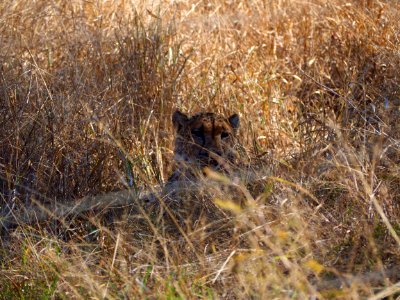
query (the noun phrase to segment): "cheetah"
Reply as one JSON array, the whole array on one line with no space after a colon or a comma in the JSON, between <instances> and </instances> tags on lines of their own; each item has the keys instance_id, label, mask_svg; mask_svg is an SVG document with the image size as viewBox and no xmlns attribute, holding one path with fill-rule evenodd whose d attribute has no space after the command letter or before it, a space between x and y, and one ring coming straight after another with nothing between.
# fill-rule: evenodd
<instances>
[{"instance_id":1,"label":"cheetah","mask_svg":"<svg viewBox=\"0 0 400 300\"><path fill-rule=\"evenodd\" d=\"M227 118L223 116L211 112L197 113L191 117L177 110L172 116L172 120L176 135L175 141L174 158L176 169L167 182L179 180L191 180L206 167L219 171L231 173L232 166L235 166L238 160L238 154L236 150L238 144L237 139L237 132L239 128L240 122L238 114L234 114Z\"/></svg>"},{"instance_id":2,"label":"cheetah","mask_svg":"<svg viewBox=\"0 0 400 300\"><path fill-rule=\"evenodd\" d=\"M162 189L159 199L162 205L156 206L161 209L168 209L168 213L157 213L166 217L163 221L174 219L173 224L179 223L180 228L193 228L204 222L225 217L225 213L213 203L213 199L220 198L231 194L230 185L221 184L208 176L207 168L223 174L230 180L236 180L236 171L241 168L241 147L237 137L240 122L238 114L234 114L229 117L210 112L197 113L191 117L177 110L172 117L172 121L175 133L174 158L175 169ZM235 189L234 194L239 194Z\"/></svg>"}]
</instances>

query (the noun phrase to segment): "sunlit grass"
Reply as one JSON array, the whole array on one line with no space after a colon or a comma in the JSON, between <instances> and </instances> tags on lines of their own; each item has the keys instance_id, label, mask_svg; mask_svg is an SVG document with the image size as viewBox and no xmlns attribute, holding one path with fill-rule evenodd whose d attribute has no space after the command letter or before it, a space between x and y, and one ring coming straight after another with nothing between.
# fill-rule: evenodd
<instances>
[{"instance_id":1,"label":"sunlit grass","mask_svg":"<svg viewBox=\"0 0 400 300\"><path fill-rule=\"evenodd\" d=\"M157 4L140 1L7 1L0 3L0 199L1 243L0 299L97 298L228 299L337 298L396 297L400 294L399 153L400 79L399 29L400 7L396 1L176 1ZM144 189L155 190L166 181L173 168L173 131L171 117L176 108L186 112L214 111L227 115L238 113L241 119L239 138L245 149L242 168L235 179L211 171L198 188L180 194L186 201L182 207L162 205L155 207L136 201L123 202L124 207L112 208L105 202L130 187L135 196ZM79 198L105 194L97 208L59 213L55 208L75 206Z\"/></svg>"}]
</instances>

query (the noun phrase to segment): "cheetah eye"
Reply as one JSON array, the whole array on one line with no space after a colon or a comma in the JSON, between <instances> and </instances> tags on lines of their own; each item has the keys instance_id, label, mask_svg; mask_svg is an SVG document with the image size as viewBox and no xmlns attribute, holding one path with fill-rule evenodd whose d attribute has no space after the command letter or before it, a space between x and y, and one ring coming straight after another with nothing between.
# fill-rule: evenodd
<instances>
[{"instance_id":1,"label":"cheetah eye","mask_svg":"<svg viewBox=\"0 0 400 300\"><path fill-rule=\"evenodd\" d=\"M196 129L191 130L191 134L194 136L201 138L203 137L203 130L200 128Z\"/></svg>"},{"instance_id":2,"label":"cheetah eye","mask_svg":"<svg viewBox=\"0 0 400 300\"><path fill-rule=\"evenodd\" d=\"M221 138L224 139L228 137L229 137L229 133L225 132L222 132L221 134Z\"/></svg>"}]
</instances>

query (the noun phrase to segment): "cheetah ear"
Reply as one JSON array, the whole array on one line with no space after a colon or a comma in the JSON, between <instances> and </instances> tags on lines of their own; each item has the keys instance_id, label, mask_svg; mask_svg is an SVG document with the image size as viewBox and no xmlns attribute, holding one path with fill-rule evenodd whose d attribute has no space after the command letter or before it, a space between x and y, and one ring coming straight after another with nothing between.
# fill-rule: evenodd
<instances>
[{"instance_id":1,"label":"cheetah ear","mask_svg":"<svg viewBox=\"0 0 400 300\"><path fill-rule=\"evenodd\" d=\"M234 114L228 118L228 120L233 129L236 130L239 128L240 124L239 116L238 114Z\"/></svg>"},{"instance_id":2,"label":"cheetah ear","mask_svg":"<svg viewBox=\"0 0 400 300\"><path fill-rule=\"evenodd\" d=\"M179 130L183 125L187 123L188 119L188 117L187 115L183 113L178 110L176 111L175 111L172 117L172 119L173 125L176 130Z\"/></svg>"}]
</instances>

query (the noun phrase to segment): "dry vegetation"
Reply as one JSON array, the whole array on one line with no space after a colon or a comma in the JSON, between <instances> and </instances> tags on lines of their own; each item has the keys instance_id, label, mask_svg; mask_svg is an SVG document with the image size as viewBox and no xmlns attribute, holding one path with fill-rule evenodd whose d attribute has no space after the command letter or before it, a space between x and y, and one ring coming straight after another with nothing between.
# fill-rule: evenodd
<instances>
[{"instance_id":1,"label":"dry vegetation","mask_svg":"<svg viewBox=\"0 0 400 300\"><path fill-rule=\"evenodd\" d=\"M0 3L0 235L0 298L47 299L93 298L230 299L333 298L398 297L400 290L400 171L400 77L399 26L400 6L397 1L342 0L280 1L171 1L159 4L123 1L17 1L5 0ZM249 165L255 175L250 181L239 184L242 206L237 206L228 190L217 198L208 196L208 218L200 218L180 228L163 221L164 215L136 208L139 204L105 211L92 210L76 217L50 218L46 221L22 222L21 212L58 203L71 203L81 197L134 187L150 187L164 182L171 170L173 132L170 115L177 108L189 112L209 110L227 114L238 112L242 118L240 136L250 159ZM223 185L237 188L237 183L223 181Z\"/></svg>"}]
</instances>

